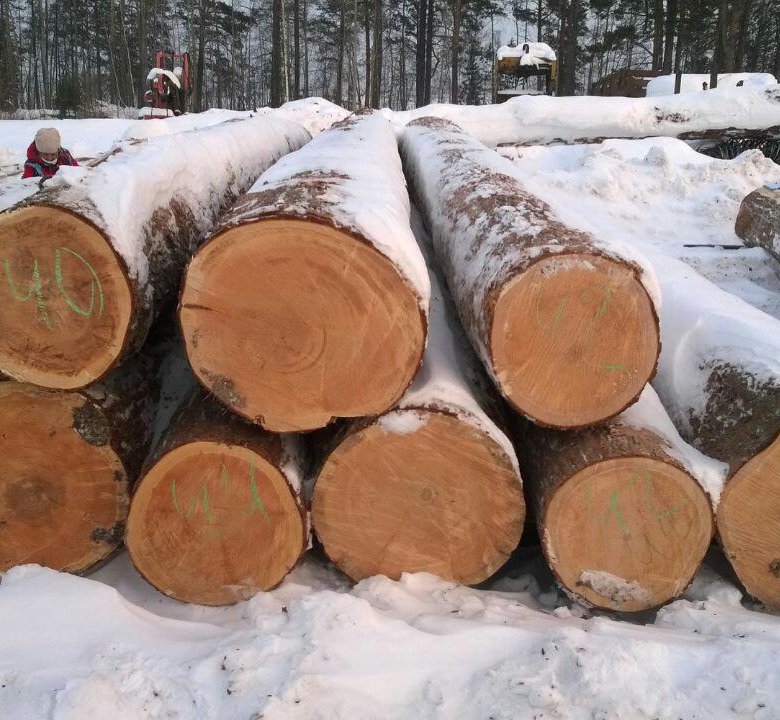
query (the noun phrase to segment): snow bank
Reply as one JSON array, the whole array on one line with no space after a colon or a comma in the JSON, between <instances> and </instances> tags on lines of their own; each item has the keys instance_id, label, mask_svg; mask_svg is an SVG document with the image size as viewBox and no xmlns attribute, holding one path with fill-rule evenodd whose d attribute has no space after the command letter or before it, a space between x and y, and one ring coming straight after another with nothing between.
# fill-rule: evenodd
<instances>
[{"instance_id":1,"label":"snow bank","mask_svg":"<svg viewBox=\"0 0 780 720\"><path fill-rule=\"evenodd\" d=\"M499 61L505 58L520 58L520 65L538 65L543 62L547 64L556 60L556 55L550 46L545 43L539 42L527 42L513 46L503 45L496 51L496 56Z\"/></svg>"},{"instance_id":2,"label":"snow bank","mask_svg":"<svg viewBox=\"0 0 780 720\"><path fill-rule=\"evenodd\" d=\"M555 605L528 576L503 581L504 593L469 589L424 574L406 575L396 582L378 576L349 589L337 575L307 561L276 590L233 608L201 608L181 605L148 590L124 556L113 561L100 575L120 588L121 594L100 582L29 566L9 571L0 587L0 716L7 720L159 719L353 720L370 716L384 720L560 718L586 720L597 718L655 719L748 717L769 720L780 702L780 619L748 612L719 584L699 585L701 600L681 600L660 611L656 625L640 626L602 618L580 619L565 605L549 612Z\"/></svg>"},{"instance_id":3,"label":"snow bank","mask_svg":"<svg viewBox=\"0 0 780 720\"><path fill-rule=\"evenodd\" d=\"M722 91L723 89L736 87L738 82L742 82L745 88L760 88L777 84L775 76L769 73L724 73L718 75L718 83L716 91ZM652 78L649 82L645 91L648 97L654 96L673 95L675 86L675 73ZM703 83L710 84L710 74L698 74L686 73L682 75L681 93L703 92Z\"/></svg>"},{"instance_id":4,"label":"snow bank","mask_svg":"<svg viewBox=\"0 0 780 720\"><path fill-rule=\"evenodd\" d=\"M716 93L704 93L645 98L521 96L498 105L466 106L434 104L404 112L381 111L400 128L419 117L434 116L450 120L487 145L516 144L531 145L599 138L638 138L654 136L676 136L683 133L717 129L739 128L762 129L780 125L780 84L760 88L728 88Z\"/></svg>"},{"instance_id":5,"label":"snow bank","mask_svg":"<svg viewBox=\"0 0 780 720\"><path fill-rule=\"evenodd\" d=\"M565 222L606 237L617 238L643 251L650 249L682 259L721 287L780 317L780 267L761 249L720 250L716 247L685 247L690 246L742 246L742 240L734 233L734 224L742 199L756 188L780 179L780 167L756 151L747 151L734 160L718 160L698 153L682 141L670 138L653 138L642 140L608 140L599 144L550 147L500 148L499 153L515 162L516 168L533 193L552 206Z\"/></svg>"},{"instance_id":6,"label":"snow bank","mask_svg":"<svg viewBox=\"0 0 780 720\"><path fill-rule=\"evenodd\" d=\"M319 97L311 97L299 100L291 101L284 104L276 111L270 110L304 126L313 137L321 132L328 129L335 123L343 120L351 114L349 111L329 101ZM269 112L268 108L259 112Z\"/></svg>"}]
</instances>

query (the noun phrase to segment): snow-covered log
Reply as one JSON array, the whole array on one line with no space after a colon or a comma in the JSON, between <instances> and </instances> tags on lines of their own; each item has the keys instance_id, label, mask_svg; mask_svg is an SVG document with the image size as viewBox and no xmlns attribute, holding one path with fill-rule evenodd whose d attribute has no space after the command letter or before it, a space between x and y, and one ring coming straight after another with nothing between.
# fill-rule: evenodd
<instances>
[{"instance_id":1,"label":"snow-covered log","mask_svg":"<svg viewBox=\"0 0 780 720\"><path fill-rule=\"evenodd\" d=\"M560 427L587 426L615 415L634 402L654 371L659 349L657 315L641 269L622 249L562 224L547 205L524 189L513 165L448 121L427 117L408 125L401 139L401 150L409 180L432 234L435 251L469 339L506 398L521 412L537 423Z\"/></svg>"},{"instance_id":2,"label":"snow-covered log","mask_svg":"<svg viewBox=\"0 0 780 720\"><path fill-rule=\"evenodd\" d=\"M718 504L717 525L722 545L748 592L769 605L780 609L780 464L780 322L717 287L677 260L652 256L663 291L662 340L663 348L654 385L682 436L703 452L728 464L731 472Z\"/></svg>"},{"instance_id":3,"label":"snow-covered log","mask_svg":"<svg viewBox=\"0 0 780 720\"><path fill-rule=\"evenodd\" d=\"M0 572L22 563L36 563L59 570L85 574L114 552L122 542L129 501L129 490L138 477L153 438L161 386L168 370L171 342L154 344L109 373L103 380L78 391L53 392L14 381L0 382Z\"/></svg>"},{"instance_id":4,"label":"snow-covered log","mask_svg":"<svg viewBox=\"0 0 780 720\"><path fill-rule=\"evenodd\" d=\"M780 183L764 186L748 194L742 201L735 224L735 231L744 241L747 245L761 247L771 254L776 260L780 261Z\"/></svg>"},{"instance_id":5,"label":"snow-covered log","mask_svg":"<svg viewBox=\"0 0 780 720\"><path fill-rule=\"evenodd\" d=\"M683 442L651 387L647 387L637 403L604 426L566 432L540 428L524 421L519 425L517 446L528 497L533 506L544 553L550 567L565 589L597 607L630 612L654 608L680 595L692 579L705 554L713 535L713 512L704 485L717 488L725 468Z\"/></svg>"},{"instance_id":6,"label":"snow-covered log","mask_svg":"<svg viewBox=\"0 0 780 720\"><path fill-rule=\"evenodd\" d=\"M525 506L514 448L493 418L499 419L484 377L481 384L475 358L447 305L438 278L431 276L430 332L422 368L404 397L388 412L377 418L355 422L340 431L331 443L332 451L324 460L316 481L312 503L312 523L329 557L355 581L378 573L396 579L404 572L430 572L450 580L470 584L482 582L502 566L520 540L525 516Z\"/></svg>"},{"instance_id":7,"label":"snow-covered log","mask_svg":"<svg viewBox=\"0 0 780 720\"><path fill-rule=\"evenodd\" d=\"M760 132L768 136L780 136L780 84L762 88L741 87L691 94L646 98L600 97L561 97L529 96L516 98L498 105L474 106L435 104L409 111L392 113L385 111L400 127L424 116L435 116L452 121L486 145L535 145L600 142L608 138L637 138L668 136L683 139L716 139Z\"/></svg>"},{"instance_id":8,"label":"snow-covered log","mask_svg":"<svg viewBox=\"0 0 780 720\"><path fill-rule=\"evenodd\" d=\"M147 462L143 476L134 493L127 523L126 543L133 563L140 573L160 591L181 601L210 605L232 604L277 585L295 565L308 545L308 524L299 499L302 463L297 440L268 433L231 414L198 388L182 406Z\"/></svg>"},{"instance_id":9,"label":"snow-covered log","mask_svg":"<svg viewBox=\"0 0 780 720\"><path fill-rule=\"evenodd\" d=\"M199 380L230 408L267 429L284 432L320 428L335 418L375 415L384 411L400 398L418 369L425 343L429 286L425 264L409 225L409 199L392 128L379 114L349 117L266 171L245 196L238 201L188 267L179 312L189 360Z\"/></svg>"},{"instance_id":10,"label":"snow-covered log","mask_svg":"<svg viewBox=\"0 0 780 720\"><path fill-rule=\"evenodd\" d=\"M295 123L276 118L257 118L146 141L127 142L105 161L92 168L62 168L43 190L0 217L0 370L18 380L56 389L78 389L98 379L126 357L139 350L163 305L175 297L186 261L215 224L220 213L275 160L309 140L309 133Z\"/></svg>"}]
</instances>

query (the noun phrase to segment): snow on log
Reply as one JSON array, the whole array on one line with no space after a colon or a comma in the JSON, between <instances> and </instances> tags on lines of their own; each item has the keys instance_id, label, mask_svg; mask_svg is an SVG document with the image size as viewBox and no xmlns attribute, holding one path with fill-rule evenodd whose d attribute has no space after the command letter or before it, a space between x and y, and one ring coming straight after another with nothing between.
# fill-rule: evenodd
<instances>
[{"instance_id":1,"label":"snow on log","mask_svg":"<svg viewBox=\"0 0 780 720\"><path fill-rule=\"evenodd\" d=\"M677 137L681 139L715 139L759 132L768 136L780 136L780 84L761 88L738 87L701 93L647 98L597 97L563 97L529 96L516 98L498 105L466 106L435 104L404 112L383 111L400 127L422 117L433 116L452 121L486 145L534 145L600 142L608 138L640 138L660 136Z\"/></svg>"},{"instance_id":2,"label":"snow on log","mask_svg":"<svg viewBox=\"0 0 780 720\"><path fill-rule=\"evenodd\" d=\"M746 196L741 203L735 226L735 232L749 246L753 247L757 246L762 248L772 255L776 260L780 261L780 183L760 187Z\"/></svg>"},{"instance_id":3,"label":"snow on log","mask_svg":"<svg viewBox=\"0 0 780 720\"><path fill-rule=\"evenodd\" d=\"M550 567L565 589L599 608L631 612L654 608L680 595L692 579L712 539L714 525L710 500L695 476L710 484L720 476L721 466L683 442L651 387L646 387L638 403L605 425L568 432L544 429L523 421L518 432L517 447L528 497L533 506L544 553Z\"/></svg>"},{"instance_id":4,"label":"snow on log","mask_svg":"<svg viewBox=\"0 0 780 720\"><path fill-rule=\"evenodd\" d=\"M587 426L615 415L634 402L654 371L659 349L657 316L640 267L621 249L561 223L546 204L528 192L519 181L514 166L449 122L428 117L410 124L401 138L401 148L409 180L432 234L435 250L469 339L506 398L527 417L541 424L560 427Z\"/></svg>"},{"instance_id":5,"label":"snow on log","mask_svg":"<svg viewBox=\"0 0 780 720\"><path fill-rule=\"evenodd\" d=\"M162 343L142 352L95 384L79 391L53 392L13 381L0 382L0 573L18 564L35 563L60 570L85 574L114 552L122 542L129 501L129 489L138 477L153 437L162 379L167 372L170 343Z\"/></svg>"},{"instance_id":6,"label":"snow on log","mask_svg":"<svg viewBox=\"0 0 780 720\"><path fill-rule=\"evenodd\" d=\"M225 217L217 231L198 252L187 270L181 299L180 318L189 360L199 380L230 408L267 429L281 432L309 430L327 425L333 418L375 415L386 410L401 397L417 371L425 343L429 287L426 267L409 225L409 202L393 129L379 114L349 117L266 171Z\"/></svg>"},{"instance_id":7,"label":"snow on log","mask_svg":"<svg viewBox=\"0 0 780 720\"><path fill-rule=\"evenodd\" d=\"M706 454L729 464L730 473L717 508L717 527L724 550L749 593L770 606L780 609L780 464L780 322L717 287L677 260L653 256L663 292L662 338L663 348L654 385L682 436Z\"/></svg>"},{"instance_id":8,"label":"snow on log","mask_svg":"<svg viewBox=\"0 0 780 720\"><path fill-rule=\"evenodd\" d=\"M471 351L444 299L439 281L433 274L429 339L421 369L407 393L393 409L379 417L350 424L337 435L316 479L312 503L312 524L328 556L355 581L378 573L395 579L405 572L430 572L453 581L472 584L485 580L501 567L519 542L526 514L516 457L511 443L489 415L496 417L486 382L476 384L479 373Z\"/></svg>"},{"instance_id":9,"label":"snow on log","mask_svg":"<svg viewBox=\"0 0 780 720\"><path fill-rule=\"evenodd\" d=\"M121 151L93 168L62 168L45 190L0 216L0 359L0 370L18 380L56 389L78 389L98 379L124 358L139 350L163 305L174 297L187 259L215 224L219 214L275 160L306 142L310 136L303 128L286 120L263 118L226 123L222 126L121 145Z\"/></svg>"},{"instance_id":10,"label":"snow on log","mask_svg":"<svg viewBox=\"0 0 780 720\"><path fill-rule=\"evenodd\" d=\"M301 462L295 439L273 435L228 413L199 387L181 408L145 466L145 473L133 496L127 526L126 541L132 561L143 577L160 591L181 601L209 605L222 605L238 602L277 585L296 564L308 544L308 524L299 499Z\"/></svg>"}]
</instances>

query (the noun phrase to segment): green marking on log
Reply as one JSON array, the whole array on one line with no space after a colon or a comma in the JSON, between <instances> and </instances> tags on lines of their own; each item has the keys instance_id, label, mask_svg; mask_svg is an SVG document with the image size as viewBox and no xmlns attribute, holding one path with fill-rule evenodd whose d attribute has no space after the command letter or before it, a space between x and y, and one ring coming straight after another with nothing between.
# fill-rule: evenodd
<instances>
[{"instance_id":1,"label":"green marking on log","mask_svg":"<svg viewBox=\"0 0 780 720\"><path fill-rule=\"evenodd\" d=\"M90 317L93 312L96 287L99 297L99 305L98 314L99 316L103 314L105 302L102 285L96 272L91 264L78 253L70 248L60 247L55 250L55 259L54 264L56 285L65 300L69 308L77 314L83 317ZM92 276L93 281L90 285L90 303L88 309L84 310L72 300L63 285L61 252L68 253L76 258L85 266Z\"/></svg>"},{"instance_id":2,"label":"green marking on log","mask_svg":"<svg viewBox=\"0 0 780 720\"><path fill-rule=\"evenodd\" d=\"M171 487L173 503L175 509L178 514L186 518L191 517L195 510L196 501L194 498L190 506L189 511L184 511L179 504L177 494L176 486L176 482L175 477L172 481Z\"/></svg>"},{"instance_id":3,"label":"green marking on log","mask_svg":"<svg viewBox=\"0 0 780 720\"><path fill-rule=\"evenodd\" d=\"M88 318L94 314L96 295L98 302L98 316L102 315L105 308L105 295L99 277L93 266L79 253L67 247L60 247L54 250L54 272L56 288L70 310L75 314L81 317ZM33 267L30 286L26 295L21 293L14 278L9 260L5 258L3 264L7 284L12 297L19 302L26 302L35 296L38 313L38 320L51 330L52 326L48 316L47 301L43 295L43 285L38 258L33 258ZM76 302L65 288L62 265L62 256L63 252L73 256L88 270L92 277L90 285L90 300L89 305L85 310Z\"/></svg>"},{"instance_id":4,"label":"green marking on log","mask_svg":"<svg viewBox=\"0 0 780 720\"><path fill-rule=\"evenodd\" d=\"M250 460L250 487L252 499L252 506L249 511L243 511L245 515L251 515L258 511L264 516L266 523L270 523L270 517L260 496L255 479L255 469L253 460Z\"/></svg>"}]
</instances>

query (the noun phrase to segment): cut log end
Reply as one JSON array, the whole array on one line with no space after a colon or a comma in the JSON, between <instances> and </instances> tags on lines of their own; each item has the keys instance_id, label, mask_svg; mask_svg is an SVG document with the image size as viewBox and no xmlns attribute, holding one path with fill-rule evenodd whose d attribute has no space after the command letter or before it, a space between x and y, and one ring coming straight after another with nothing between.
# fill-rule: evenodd
<instances>
[{"instance_id":1,"label":"cut log end","mask_svg":"<svg viewBox=\"0 0 780 720\"><path fill-rule=\"evenodd\" d=\"M128 484L122 463L110 447L98 413L82 396L71 393L53 394L34 387L13 382L0 383L0 547L0 572L19 564L36 563L58 570L73 572L86 572L113 552L121 542L128 505Z\"/></svg>"},{"instance_id":2,"label":"cut log end","mask_svg":"<svg viewBox=\"0 0 780 720\"><path fill-rule=\"evenodd\" d=\"M396 412L349 436L328 458L317 480L312 505L312 523L329 557L354 581L380 573L396 580L404 572L430 572L452 581L473 584L486 580L503 565L519 541L525 517L525 507L520 482L509 458L492 439L452 415L427 411L401 411L405 419L396 427Z\"/></svg>"},{"instance_id":3,"label":"cut log end","mask_svg":"<svg viewBox=\"0 0 780 720\"><path fill-rule=\"evenodd\" d=\"M586 254L568 254L544 258L504 287L496 302L491 337L493 368L503 393L518 410L538 423L553 427L581 427L599 422L620 412L636 399L654 371L660 347L658 323L650 297L631 268L599 256Z\"/></svg>"},{"instance_id":4,"label":"cut log end","mask_svg":"<svg viewBox=\"0 0 780 720\"><path fill-rule=\"evenodd\" d=\"M131 288L123 265L105 238L94 226L64 210L43 206L30 206L0 216L0 371L18 380L54 389L74 389L83 387L104 375L112 366L122 351L128 331L132 309Z\"/></svg>"},{"instance_id":5,"label":"cut log end","mask_svg":"<svg viewBox=\"0 0 780 720\"><path fill-rule=\"evenodd\" d=\"M747 462L727 483L718 507L717 521L719 535L724 548L737 574L747 590L751 595L775 610L780 610L780 503L780 438L766 449Z\"/></svg>"},{"instance_id":6,"label":"cut log end","mask_svg":"<svg viewBox=\"0 0 780 720\"><path fill-rule=\"evenodd\" d=\"M668 463L640 457L626 457L600 462L583 469L555 491L544 511L543 549L551 567L563 585L595 606L604 609L634 612L656 607L679 595L692 579L704 556L713 535L712 513L705 493L688 474Z\"/></svg>"},{"instance_id":7,"label":"cut log end","mask_svg":"<svg viewBox=\"0 0 780 720\"><path fill-rule=\"evenodd\" d=\"M134 496L128 520L126 541L133 563L141 574L161 592L182 601L208 605L222 605L234 603L276 586L292 568L305 550L305 527L301 512L290 488L280 471L258 454L244 447L214 442L199 441L180 446L164 455L143 478Z\"/></svg>"},{"instance_id":8,"label":"cut log end","mask_svg":"<svg viewBox=\"0 0 780 720\"><path fill-rule=\"evenodd\" d=\"M275 432L310 430L325 426L333 419L375 415L387 409L401 396L417 370L425 343L425 322L414 291L389 261L367 244L349 234L318 222L289 219L272 219L240 226L218 235L194 259L188 271L182 296L180 317L190 362L201 382L223 402L243 416Z\"/></svg>"}]
</instances>

